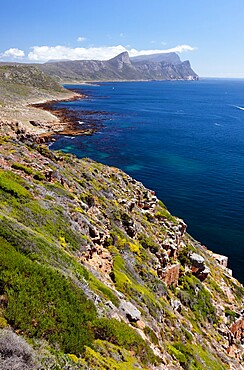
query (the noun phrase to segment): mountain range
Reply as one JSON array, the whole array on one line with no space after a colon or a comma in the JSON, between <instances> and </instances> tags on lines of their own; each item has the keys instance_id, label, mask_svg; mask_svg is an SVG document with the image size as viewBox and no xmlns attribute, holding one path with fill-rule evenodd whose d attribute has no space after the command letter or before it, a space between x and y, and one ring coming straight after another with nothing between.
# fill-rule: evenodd
<instances>
[{"instance_id":1,"label":"mountain range","mask_svg":"<svg viewBox=\"0 0 244 370\"><path fill-rule=\"evenodd\" d=\"M106 61L92 60L63 61L49 62L37 66L43 71L54 77L61 82L99 81L148 80L197 80L198 76L192 69L189 61L181 61L179 57L176 53L165 53L139 56L130 58L128 52L123 52L115 57Z\"/></svg>"}]
</instances>

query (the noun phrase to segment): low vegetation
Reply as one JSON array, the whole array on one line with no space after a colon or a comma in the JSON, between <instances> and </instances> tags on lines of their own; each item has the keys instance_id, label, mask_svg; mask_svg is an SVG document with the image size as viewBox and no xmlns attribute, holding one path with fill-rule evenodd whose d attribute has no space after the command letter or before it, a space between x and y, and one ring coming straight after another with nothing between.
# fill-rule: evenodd
<instances>
[{"instance_id":1,"label":"low vegetation","mask_svg":"<svg viewBox=\"0 0 244 370\"><path fill-rule=\"evenodd\" d=\"M215 262L211 255L182 230L182 221L169 214L165 206L154 197L153 193L117 169L107 167L87 159L79 160L70 155L50 152L45 146L32 147L5 140L1 140L0 199L0 368L6 370L13 368L18 370L71 369L131 370L137 368L143 370L159 366L191 370L228 369L230 364L236 370L241 362L229 356L223 349L229 345L227 334L222 336L221 331L229 332L229 327L239 318L244 295L243 287ZM190 255L199 252L213 272L203 282L193 273ZM172 282L164 281L164 273L180 264L179 274L172 275ZM224 290L232 293L232 300L224 294Z\"/></svg>"}]
</instances>

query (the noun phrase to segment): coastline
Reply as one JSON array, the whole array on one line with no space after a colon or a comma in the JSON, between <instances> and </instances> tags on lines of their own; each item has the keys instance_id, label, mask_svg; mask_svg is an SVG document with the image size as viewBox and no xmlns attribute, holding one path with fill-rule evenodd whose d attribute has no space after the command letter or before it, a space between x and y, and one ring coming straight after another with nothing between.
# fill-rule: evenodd
<instances>
[{"instance_id":1,"label":"coastline","mask_svg":"<svg viewBox=\"0 0 244 370\"><path fill-rule=\"evenodd\" d=\"M0 135L6 135L22 141L26 140L41 143L51 141L55 141L53 135L70 135L74 136L83 135L90 135L97 131L98 120L94 119L89 119L89 123L82 122L82 127L79 123L79 117L65 108L54 108L56 103L74 101L78 99L85 99L87 95L78 93L75 89L66 88L63 93L47 93L40 92L40 96L31 97L24 101L16 101L16 103L7 105L6 107L1 107L0 114ZM128 82L150 82L153 80L123 80L80 81L73 81L65 82L66 85L92 85L102 83L106 83L119 82L123 83ZM84 112L84 116L95 116L101 114L105 112ZM166 80L156 80L159 81L168 81Z\"/></svg>"},{"instance_id":2,"label":"coastline","mask_svg":"<svg viewBox=\"0 0 244 370\"><path fill-rule=\"evenodd\" d=\"M3 134L13 138L16 138L21 141L25 141L25 140L42 143L51 140L52 135L59 134L74 134L79 135L86 134L85 129L83 128L79 130L77 126L77 117L74 115L68 115L67 109L54 109L53 107L56 103L72 101L79 99L83 99L87 96L67 89L66 96L64 94L51 96L41 100L39 99L30 99L24 104L18 103L15 105L10 106L6 112L2 110L0 118L0 134ZM21 119L22 115L26 119Z\"/></svg>"}]
</instances>

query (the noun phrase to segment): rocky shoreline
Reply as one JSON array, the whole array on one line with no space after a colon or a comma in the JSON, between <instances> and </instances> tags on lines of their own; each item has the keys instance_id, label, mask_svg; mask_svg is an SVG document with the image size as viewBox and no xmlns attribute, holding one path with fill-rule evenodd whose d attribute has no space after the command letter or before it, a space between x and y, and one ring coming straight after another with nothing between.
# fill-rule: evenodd
<instances>
[{"instance_id":1,"label":"rocky shoreline","mask_svg":"<svg viewBox=\"0 0 244 370\"><path fill-rule=\"evenodd\" d=\"M66 102L73 101L87 98L87 95L76 94L73 98L69 99L48 101L43 103L32 104L33 107L47 111L57 117L59 121L62 126L61 130L53 130L53 132L48 132L48 135L45 134L38 137L42 139L44 138L48 141L55 138L51 137L56 134L61 135L69 135L74 136L87 135L91 135L95 132L101 127L103 118L109 114L104 111L90 111L84 110L78 114L76 112L66 108L59 107L57 108L56 104L62 102L60 101Z\"/></svg>"},{"instance_id":2,"label":"rocky shoreline","mask_svg":"<svg viewBox=\"0 0 244 370\"><path fill-rule=\"evenodd\" d=\"M41 112L42 111L49 114L49 120L43 119L41 114L33 115L33 119L29 119L28 123L17 120L12 120L10 116L5 119L0 119L0 133L11 137L23 142L29 142L44 143L57 140L53 137L56 135L69 135L73 136L86 135L91 135L101 127L102 116L105 116L109 113L101 111L82 111L82 123L78 114L66 108L61 107L57 108L56 104L62 102L69 102L84 99L88 96L73 91L71 96L63 98L58 97L52 100L46 100L35 102L29 102L27 106L29 109ZM31 114L27 117L32 118Z\"/></svg>"},{"instance_id":3,"label":"rocky shoreline","mask_svg":"<svg viewBox=\"0 0 244 370\"><path fill-rule=\"evenodd\" d=\"M85 96L77 93L71 93L73 94L66 97L57 97L52 100L47 100L36 102L31 101L25 106L29 113L28 118L34 117L27 122L12 119L11 114L0 118L0 133L7 136L23 141L30 141L40 143L55 140L51 137L56 133L65 134L84 134L84 129L78 131L77 122L77 117L74 115L68 115L67 109L53 109L53 104L63 101L72 101L85 98ZM41 114L41 110L45 111L45 120L43 114Z\"/></svg>"}]
</instances>

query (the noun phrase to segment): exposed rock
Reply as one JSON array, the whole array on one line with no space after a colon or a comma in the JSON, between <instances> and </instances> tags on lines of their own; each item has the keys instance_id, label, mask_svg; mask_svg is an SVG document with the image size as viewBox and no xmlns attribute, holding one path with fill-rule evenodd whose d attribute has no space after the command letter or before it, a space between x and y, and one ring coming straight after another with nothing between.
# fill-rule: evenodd
<instances>
[{"instance_id":1,"label":"exposed rock","mask_svg":"<svg viewBox=\"0 0 244 370\"><path fill-rule=\"evenodd\" d=\"M146 327L145 323L143 322L145 321L139 320L136 322L137 327L142 330Z\"/></svg>"},{"instance_id":2,"label":"exposed rock","mask_svg":"<svg viewBox=\"0 0 244 370\"><path fill-rule=\"evenodd\" d=\"M209 268L205 266L203 270L199 269L195 274L197 278L198 276L198 278L200 281L204 281L208 276L210 272L210 269Z\"/></svg>"},{"instance_id":3,"label":"exposed rock","mask_svg":"<svg viewBox=\"0 0 244 370\"><path fill-rule=\"evenodd\" d=\"M236 339L240 340L243 345L244 343L244 316L243 316L238 319L238 320L234 322L230 328L230 330L233 334L235 339Z\"/></svg>"},{"instance_id":4,"label":"exposed rock","mask_svg":"<svg viewBox=\"0 0 244 370\"><path fill-rule=\"evenodd\" d=\"M129 320L130 321L134 322L140 320L141 316L141 314L139 310L130 302L123 300L122 300L120 304L120 309L124 312L126 316Z\"/></svg>"},{"instance_id":5,"label":"exposed rock","mask_svg":"<svg viewBox=\"0 0 244 370\"><path fill-rule=\"evenodd\" d=\"M195 276L199 278L199 280L203 281L206 279L210 272L210 269L205 265L205 261L203 257L201 255L194 253L190 255L190 259L192 264L192 269L191 267L192 272Z\"/></svg>"},{"instance_id":6,"label":"exposed rock","mask_svg":"<svg viewBox=\"0 0 244 370\"><path fill-rule=\"evenodd\" d=\"M171 300L171 305L174 310L174 311L181 312L182 306L181 302L178 300Z\"/></svg>"},{"instance_id":7,"label":"exposed rock","mask_svg":"<svg viewBox=\"0 0 244 370\"><path fill-rule=\"evenodd\" d=\"M190 255L190 259L192 263L193 269L193 270L195 273L194 269L203 269L205 265L204 264L204 258L198 254L194 253Z\"/></svg>"},{"instance_id":8,"label":"exposed rock","mask_svg":"<svg viewBox=\"0 0 244 370\"><path fill-rule=\"evenodd\" d=\"M110 275L112 271L113 263L113 259L110 252L105 248L102 246L94 246L90 245L82 254L81 259L85 264L86 266L90 266L91 269L94 269L98 271L100 275L102 280L111 286L111 282Z\"/></svg>"},{"instance_id":9,"label":"exposed rock","mask_svg":"<svg viewBox=\"0 0 244 370\"><path fill-rule=\"evenodd\" d=\"M222 266L226 268L227 268L228 264L228 257L226 256L214 253L212 253L212 257Z\"/></svg>"},{"instance_id":10,"label":"exposed rock","mask_svg":"<svg viewBox=\"0 0 244 370\"><path fill-rule=\"evenodd\" d=\"M161 271L158 271L160 277L164 282L167 286L174 285L172 286L177 286L179 278L180 266L180 264L173 264L175 265L170 265L165 268L161 269Z\"/></svg>"}]
</instances>

